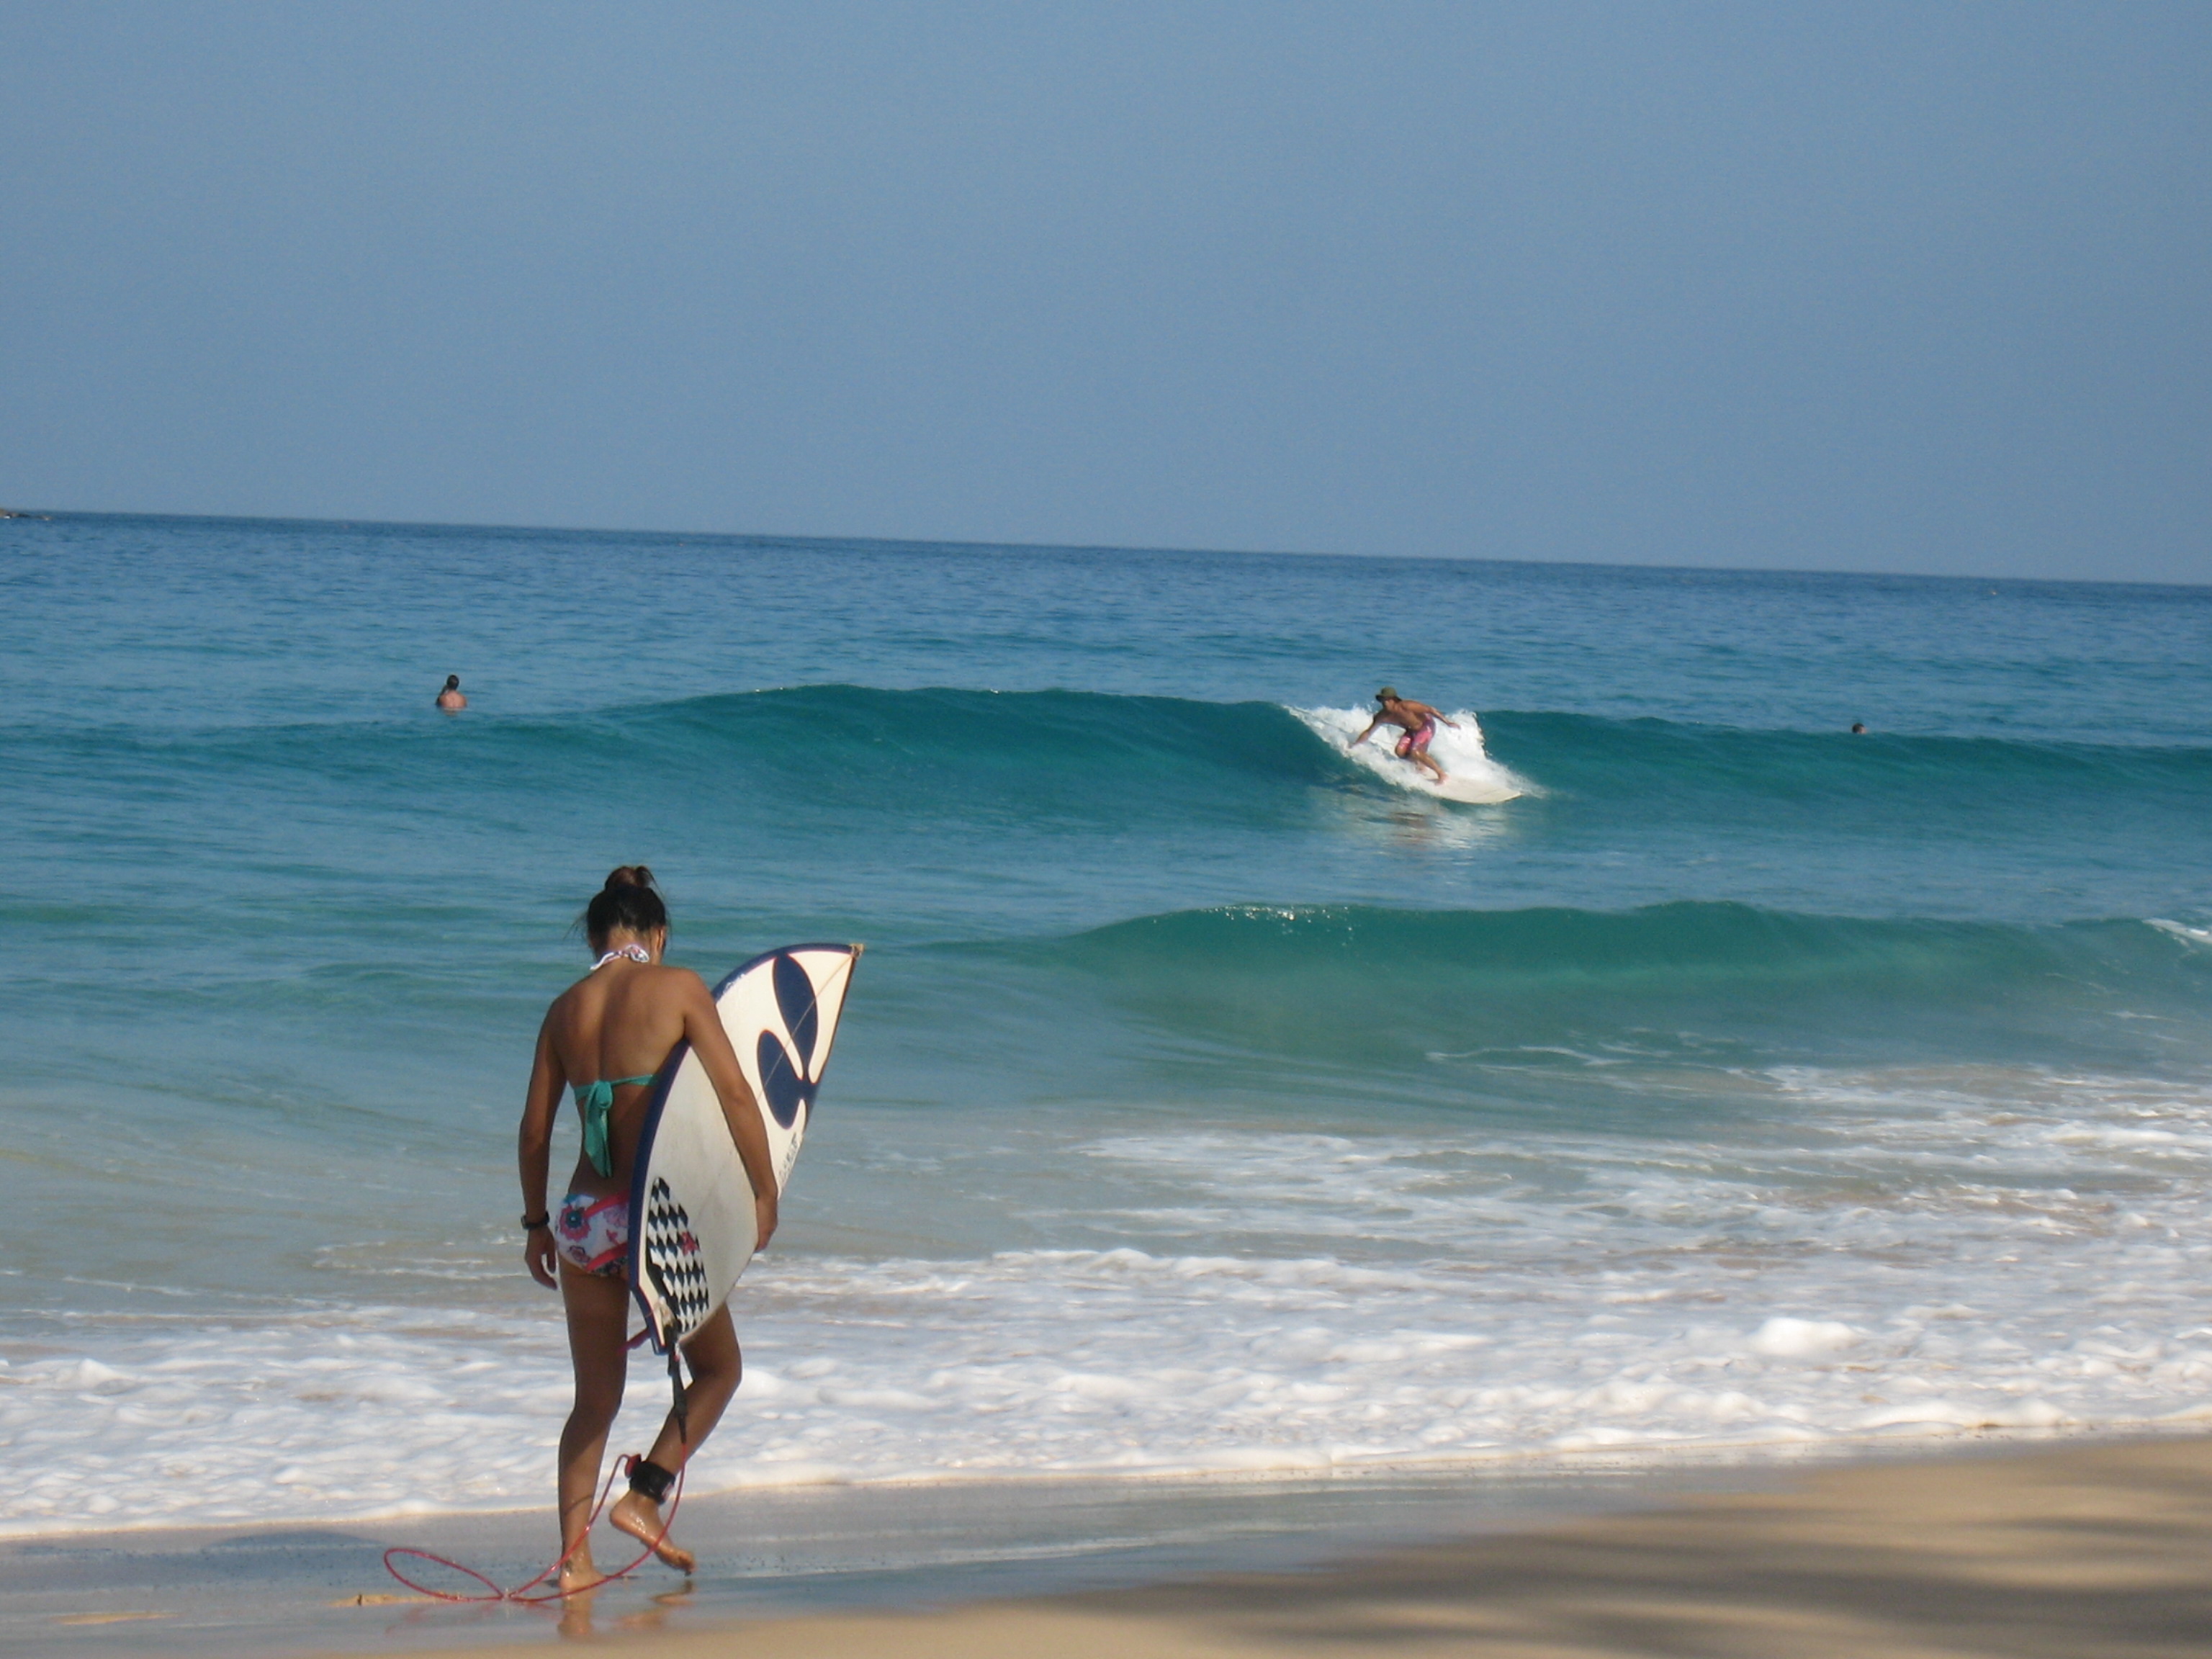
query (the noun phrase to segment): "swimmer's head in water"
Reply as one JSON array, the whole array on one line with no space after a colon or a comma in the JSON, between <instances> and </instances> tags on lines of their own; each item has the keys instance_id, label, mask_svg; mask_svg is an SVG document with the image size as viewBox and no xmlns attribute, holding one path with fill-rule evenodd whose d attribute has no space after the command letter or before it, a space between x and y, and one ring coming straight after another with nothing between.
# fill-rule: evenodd
<instances>
[{"instance_id":1,"label":"swimmer's head in water","mask_svg":"<svg viewBox=\"0 0 2212 1659\"><path fill-rule=\"evenodd\" d=\"M641 937L668 928L668 915L649 868L643 866L625 866L611 872L602 890L591 899L584 916L586 933L593 953L604 952L609 937L617 930L625 930Z\"/></svg>"},{"instance_id":2,"label":"swimmer's head in water","mask_svg":"<svg viewBox=\"0 0 2212 1659\"><path fill-rule=\"evenodd\" d=\"M444 689L448 691L459 690L460 683L459 674L449 674L447 679Z\"/></svg>"},{"instance_id":3,"label":"swimmer's head in water","mask_svg":"<svg viewBox=\"0 0 2212 1659\"><path fill-rule=\"evenodd\" d=\"M1395 688L1386 685L1379 690L1376 695L1376 701L1381 703L1388 703L1398 701L1398 694Z\"/></svg>"}]
</instances>

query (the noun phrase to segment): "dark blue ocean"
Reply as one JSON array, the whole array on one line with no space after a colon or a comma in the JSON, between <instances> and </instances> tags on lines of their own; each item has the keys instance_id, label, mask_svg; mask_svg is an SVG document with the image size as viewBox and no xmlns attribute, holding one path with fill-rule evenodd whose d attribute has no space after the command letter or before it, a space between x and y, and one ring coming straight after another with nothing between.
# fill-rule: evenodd
<instances>
[{"instance_id":1,"label":"dark blue ocean","mask_svg":"<svg viewBox=\"0 0 2212 1659\"><path fill-rule=\"evenodd\" d=\"M17 1451L0 1528L378 1514L544 1504L568 1380L557 1305L520 1273L512 1140L538 1018L586 961L571 924L611 865L652 865L674 910L673 955L711 976L778 942L854 938L870 945L777 1242L738 1292L749 1376L696 1486L1053 1474L1347 1471L2138 1424L2212 1407L2212 589L1492 563L62 515L0 522L0 1010L7 1037L0 1429ZM1484 801L1436 799L1377 750L1343 754L1345 726L1384 681L1461 719L1439 750ZM447 718L430 701L453 672L472 706Z\"/></svg>"}]
</instances>

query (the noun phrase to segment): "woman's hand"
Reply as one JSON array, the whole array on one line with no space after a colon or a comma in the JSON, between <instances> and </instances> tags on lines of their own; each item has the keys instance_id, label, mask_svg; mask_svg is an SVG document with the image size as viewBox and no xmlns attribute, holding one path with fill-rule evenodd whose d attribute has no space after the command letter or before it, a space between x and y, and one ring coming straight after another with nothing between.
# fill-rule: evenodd
<instances>
[{"instance_id":1,"label":"woman's hand","mask_svg":"<svg viewBox=\"0 0 2212 1659\"><path fill-rule=\"evenodd\" d=\"M771 1188L766 1192L756 1194L757 1241L755 1248L756 1251L765 1249L778 1224L778 1201L776 1193Z\"/></svg>"},{"instance_id":2,"label":"woman's hand","mask_svg":"<svg viewBox=\"0 0 2212 1659\"><path fill-rule=\"evenodd\" d=\"M526 1236L525 1249L526 1264L533 1279L549 1288L559 1288L556 1274L557 1257L553 1235L550 1227L539 1227L530 1231Z\"/></svg>"}]
</instances>

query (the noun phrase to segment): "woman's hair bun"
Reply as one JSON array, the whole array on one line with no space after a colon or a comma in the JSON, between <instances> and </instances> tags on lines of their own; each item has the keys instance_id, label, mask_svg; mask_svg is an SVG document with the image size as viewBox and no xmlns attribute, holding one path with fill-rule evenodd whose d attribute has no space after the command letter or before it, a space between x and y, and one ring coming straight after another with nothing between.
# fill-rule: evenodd
<instances>
[{"instance_id":1,"label":"woman's hair bun","mask_svg":"<svg viewBox=\"0 0 2212 1659\"><path fill-rule=\"evenodd\" d=\"M594 951L605 949L605 941L614 930L621 927L642 935L668 927L668 916L649 868L641 865L619 866L609 874L601 890L591 899L582 921Z\"/></svg>"}]
</instances>

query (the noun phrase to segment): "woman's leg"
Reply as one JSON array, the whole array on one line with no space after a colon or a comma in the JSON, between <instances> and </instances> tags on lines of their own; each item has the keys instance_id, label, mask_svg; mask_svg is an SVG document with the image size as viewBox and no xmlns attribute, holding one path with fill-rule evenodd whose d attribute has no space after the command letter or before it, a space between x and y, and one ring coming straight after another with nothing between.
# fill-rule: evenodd
<instances>
[{"instance_id":1,"label":"woman's leg","mask_svg":"<svg viewBox=\"0 0 2212 1659\"><path fill-rule=\"evenodd\" d=\"M681 1429L672 1410L647 1459L672 1473L678 1470L712 1432L737 1390L742 1376L742 1355L726 1304L683 1347L693 1376L686 1389L686 1416ZM661 1539L656 1552L664 1563L690 1572L695 1558L661 1537L664 1528L658 1504L635 1490L623 1495L608 1513L611 1522L645 1543Z\"/></svg>"},{"instance_id":2,"label":"woman's leg","mask_svg":"<svg viewBox=\"0 0 2212 1659\"><path fill-rule=\"evenodd\" d=\"M559 1578L563 1590L584 1588L597 1581L587 1537L589 1517L598 1488L606 1441L622 1401L629 1358L625 1344L629 1291L624 1279L580 1272L564 1262L560 1270L575 1382L574 1405L561 1435L557 1479L562 1552L574 1548Z\"/></svg>"}]
</instances>

